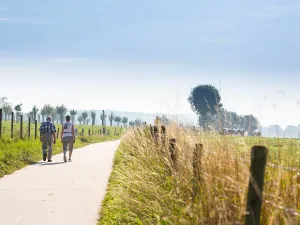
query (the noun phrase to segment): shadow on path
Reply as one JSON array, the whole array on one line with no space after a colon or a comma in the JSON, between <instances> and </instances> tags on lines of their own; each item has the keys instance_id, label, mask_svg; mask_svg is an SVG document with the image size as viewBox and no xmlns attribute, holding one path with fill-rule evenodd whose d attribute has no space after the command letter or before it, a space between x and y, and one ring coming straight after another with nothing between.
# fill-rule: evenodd
<instances>
[{"instance_id":1,"label":"shadow on path","mask_svg":"<svg viewBox=\"0 0 300 225\"><path fill-rule=\"evenodd\" d=\"M43 163L39 163L39 166L48 166L52 165L65 164L65 162L45 162Z\"/></svg>"}]
</instances>

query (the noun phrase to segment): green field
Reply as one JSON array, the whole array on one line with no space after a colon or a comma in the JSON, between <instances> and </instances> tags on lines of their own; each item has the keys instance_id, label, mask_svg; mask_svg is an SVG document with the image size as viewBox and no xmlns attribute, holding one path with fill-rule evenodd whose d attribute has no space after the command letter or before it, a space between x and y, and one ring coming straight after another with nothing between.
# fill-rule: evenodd
<instances>
[{"instance_id":1,"label":"green field","mask_svg":"<svg viewBox=\"0 0 300 225\"><path fill-rule=\"evenodd\" d=\"M20 123L14 123L14 127L13 138L11 138L10 125L10 121L4 121L3 124L3 128L2 139L0 139L0 177L9 174L30 164L42 159L41 143L39 139L39 132L37 132L37 139L35 139L35 135L34 124L30 124L30 138L28 138L28 124L26 121L23 126L23 139L20 138ZM100 126L88 126L76 125L76 127L80 133L76 138L74 149L85 146L89 144L106 141L119 139L124 130L119 127L106 127L107 132L109 129L109 135L98 135L98 130L103 128ZM62 144L60 140L60 132L57 141L53 148L53 154L62 153ZM60 128L61 130L61 125L56 124L56 129ZM81 133L81 129L85 129L83 135ZM91 136L88 135L88 130L90 129ZM38 124L38 130L40 125Z\"/></svg>"},{"instance_id":2,"label":"green field","mask_svg":"<svg viewBox=\"0 0 300 225\"><path fill-rule=\"evenodd\" d=\"M107 192L100 215L99 224L213 224L243 224L246 207L251 151L253 145L264 145L269 149L264 182L263 203L262 207L261 224L300 224L300 141L287 139L272 139L256 137L241 137L223 136L212 134L200 134L193 131L185 130L173 126L167 129L167 138L176 138L177 144L177 168L173 166L168 147L161 144L156 145L151 136L149 130L136 131L125 135L115 156L113 172L110 177ZM200 165L197 170L201 180L195 178L193 167L193 156L196 142L204 145L203 154L197 165Z\"/></svg>"}]
</instances>

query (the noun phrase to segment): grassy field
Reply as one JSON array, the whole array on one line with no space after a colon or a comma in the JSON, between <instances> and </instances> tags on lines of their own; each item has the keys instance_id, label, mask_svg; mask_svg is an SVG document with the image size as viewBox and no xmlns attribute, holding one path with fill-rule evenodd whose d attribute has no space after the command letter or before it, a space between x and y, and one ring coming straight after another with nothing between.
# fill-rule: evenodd
<instances>
[{"instance_id":1,"label":"grassy field","mask_svg":"<svg viewBox=\"0 0 300 225\"><path fill-rule=\"evenodd\" d=\"M99 224L180 224L184 225L201 224L243 224L248 186L251 149L253 145L264 145L269 149L266 169L261 220L261 224L300 224L300 144L299 140L223 136L211 134L201 134L191 131L178 129L175 125L167 129L168 138L177 138L177 149L178 165L176 170L172 164L168 148L154 143L148 130L139 132L129 132L125 135L115 156L113 172L110 177L107 193L102 206ZM193 168L193 154L196 142L203 144L204 150L199 171L202 183L195 179Z\"/></svg>"},{"instance_id":2,"label":"grassy field","mask_svg":"<svg viewBox=\"0 0 300 225\"><path fill-rule=\"evenodd\" d=\"M23 134L24 139L20 139L20 124L18 123L14 124L14 136L12 140L10 133L10 126L9 122L4 122L3 124L4 130L3 137L0 141L0 177L9 174L30 164L37 161L41 160L42 158L41 142L39 140L39 131L37 139L34 138L34 124L31 124L31 137L32 138L28 139L28 123L24 123ZM89 144L101 142L106 141L119 139L124 129L122 130L119 128L111 127L107 127L110 131L110 135L96 135L99 133L97 131L103 127L99 126L94 126L92 129L92 126L76 126L80 132L83 127L84 131L84 135L76 137L75 148L83 147ZM62 144L60 140L60 133L59 138L53 148L53 154L62 153ZM91 136L88 136L88 130L91 129ZM61 125L56 125L56 127L61 129ZM94 136L92 131L92 130L94 130ZM115 128L117 132L115 134Z\"/></svg>"}]
</instances>

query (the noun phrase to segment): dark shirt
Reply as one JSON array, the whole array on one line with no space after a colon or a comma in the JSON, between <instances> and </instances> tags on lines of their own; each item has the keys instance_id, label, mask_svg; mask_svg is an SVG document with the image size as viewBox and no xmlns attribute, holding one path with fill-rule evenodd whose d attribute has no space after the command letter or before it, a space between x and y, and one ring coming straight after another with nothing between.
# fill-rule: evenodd
<instances>
[{"instance_id":1,"label":"dark shirt","mask_svg":"<svg viewBox=\"0 0 300 225\"><path fill-rule=\"evenodd\" d=\"M50 134L56 133L56 129L54 124L52 122L46 121L47 122L43 122L40 127L40 132L43 133L52 133Z\"/></svg>"}]
</instances>

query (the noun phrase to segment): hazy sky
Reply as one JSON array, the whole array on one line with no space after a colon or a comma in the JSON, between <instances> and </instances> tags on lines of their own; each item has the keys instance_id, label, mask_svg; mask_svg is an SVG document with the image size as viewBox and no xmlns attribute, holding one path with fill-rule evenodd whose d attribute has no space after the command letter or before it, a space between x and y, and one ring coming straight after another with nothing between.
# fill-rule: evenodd
<instances>
[{"instance_id":1,"label":"hazy sky","mask_svg":"<svg viewBox=\"0 0 300 225\"><path fill-rule=\"evenodd\" d=\"M221 90L223 104L227 109L243 114L255 114L265 126L276 123L285 126L289 124L300 125L300 47L299 41L300 29L300 1L252 0L221 0L217 1L205 0L153 0L149 1L133 0L87 0L42 1L38 0L0 0L0 96L6 95L13 104L23 102L25 111L35 104L41 107L44 103L57 104L66 104L69 108L84 109L113 109L129 111L192 113L187 100L191 88L199 84L212 84Z\"/></svg>"}]
</instances>

